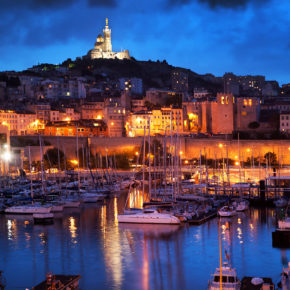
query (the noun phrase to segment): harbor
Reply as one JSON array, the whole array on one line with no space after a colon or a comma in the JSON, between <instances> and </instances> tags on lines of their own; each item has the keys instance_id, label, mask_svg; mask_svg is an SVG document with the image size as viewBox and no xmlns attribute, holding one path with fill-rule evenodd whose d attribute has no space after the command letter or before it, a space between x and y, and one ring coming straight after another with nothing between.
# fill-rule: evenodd
<instances>
[{"instance_id":1,"label":"harbor","mask_svg":"<svg viewBox=\"0 0 290 290\"><path fill-rule=\"evenodd\" d=\"M127 193L123 192L118 196L106 199L100 203L89 203L77 208L66 208L60 213L55 213L54 225L35 225L32 215L26 215L4 214L0 215L0 226L1 230L0 241L1 260L0 265L7 282L7 289L15 289L23 287L30 288L40 283L49 272L66 275L81 275L80 284L80 289L92 289L96 287L103 289L115 288L120 289L161 289L165 288L174 289L206 289L211 275L219 262L219 217L214 217L200 225L192 225L188 223L174 225L118 223L118 214L123 213L127 198ZM283 267L286 267L290 257L289 249L272 247L272 233L276 227L276 208L256 208L250 207L247 211L238 213L233 217L221 218L221 238L223 253L225 248L230 256L231 263L236 269L240 279L245 276L258 277L270 277L277 286ZM135 198L142 201L142 192Z\"/></svg>"},{"instance_id":2,"label":"harbor","mask_svg":"<svg viewBox=\"0 0 290 290\"><path fill-rule=\"evenodd\" d=\"M144 138L128 170L119 170L115 155L90 154L90 150L83 148L77 155L74 168L67 168L68 164L58 149L42 154L42 141L39 135L40 162L37 170L33 169L28 146L29 160L27 168L16 173L10 168L1 176L0 205L1 252L0 269L5 280L5 289L48 287L72 287L76 289L93 289L97 287L103 289L161 289L165 288L176 289L247 289L268 286L273 289L284 281L281 276L290 259L289 254L290 177L288 166L268 160L266 154L265 163L257 165L239 162L234 165L226 158L211 160L200 154L200 159L188 165L181 155L179 137L171 135L168 145L165 136L163 147L157 139L151 140L149 127L148 139ZM54 153L57 168L52 168L50 162ZM13 255L24 258L13 263ZM26 273L22 269L33 269L33 273Z\"/></svg>"}]
</instances>

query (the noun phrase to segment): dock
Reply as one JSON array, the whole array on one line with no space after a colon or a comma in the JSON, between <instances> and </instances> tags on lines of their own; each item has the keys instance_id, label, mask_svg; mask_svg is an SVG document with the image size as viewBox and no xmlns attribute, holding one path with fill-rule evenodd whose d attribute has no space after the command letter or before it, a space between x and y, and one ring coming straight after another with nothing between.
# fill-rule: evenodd
<instances>
[{"instance_id":1,"label":"dock","mask_svg":"<svg viewBox=\"0 0 290 290\"><path fill-rule=\"evenodd\" d=\"M290 230L288 229L276 229L275 232L272 232L272 246L275 248L290 248Z\"/></svg>"},{"instance_id":2,"label":"dock","mask_svg":"<svg viewBox=\"0 0 290 290\"><path fill-rule=\"evenodd\" d=\"M207 214L205 214L198 218L199 217L195 218L194 218L190 220L188 220L188 223L194 225L200 225L213 218L217 216L217 211L212 211Z\"/></svg>"},{"instance_id":3,"label":"dock","mask_svg":"<svg viewBox=\"0 0 290 290\"><path fill-rule=\"evenodd\" d=\"M31 288L33 289L31 290L46 290L50 289L59 290L64 290L68 289L73 290L78 290L79 288L79 281L81 277L80 275L57 275L47 274L47 279L42 282L36 286Z\"/></svg>"}]
</instances>

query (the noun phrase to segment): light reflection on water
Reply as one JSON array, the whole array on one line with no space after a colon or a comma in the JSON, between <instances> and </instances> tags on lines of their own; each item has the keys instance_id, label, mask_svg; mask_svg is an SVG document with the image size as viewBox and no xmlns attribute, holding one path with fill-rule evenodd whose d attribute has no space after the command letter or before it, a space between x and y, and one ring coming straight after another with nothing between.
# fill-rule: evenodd
<instances>
[{"instance_id":1,"label":"light reflection on water","mask_svg":"<svg viewBox=\"0 0 290 290\"><path fill-rule=\"evenodd\" d=\"M19 216L0 216L0 269L4 270L4 274L8 283L7 289L31 287L44 279L47 272L70 274L81 274L81 289L90 289L206 289L208 279L218 265L219 261L218 252L218 218L214 219L200 226L187 226L117 224L117 214L122 212L126 197L122 194L119 199L115 198L105 201L104 205L86 206L85 208L68 210L56 216L54 225L46 226L35 226L30 218ZM229 255L231 263L236 268L240 279L245 275L258 276L270 276L276 282L282 269L290 259L289 250L272 249L272 241L271 234L275 227L274 214L273 209L250 209L246 214L242 213L233 218L221 219L222 254L226 250ZM137 204L142 205L143 197L139 195L134 197Z\"/></svg>"}]
</instances>

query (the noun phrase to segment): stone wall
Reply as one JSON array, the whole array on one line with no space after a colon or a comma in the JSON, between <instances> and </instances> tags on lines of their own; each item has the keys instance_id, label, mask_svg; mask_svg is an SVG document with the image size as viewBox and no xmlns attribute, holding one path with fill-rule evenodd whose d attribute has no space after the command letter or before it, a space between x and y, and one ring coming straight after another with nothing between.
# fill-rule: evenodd
<instances>
[{"instance_id":1,"label":"stone wall","mask_svg":"<svg viewBox=\"0 0 290 290\"><path fill-rule=\"evenodd\" d=\"M281 164L286 164L290 165L290 140L242 140L238 142L237 140L230 140L210 138L205 138L199 139L186 137L188 138L181 137L181 146L180 150L182 154L182 158L190 159L193 158L199 158L200 154L207 155L207 158L222 158L227 156L232 159L237 160L240 152L240 159L245 160L252 157L262 157L268 152L274 152L279 160ZM133 138L123 137L108 138L104 137L100 138L96 137L90 138L78 138L79 148L85 147L89 145L92 152L99 152L105 155L106 149L109 154L114 152L117 153L134 153L139 150L140 147L143 142L143 137L137 137ZM67 137L43 136L42 139L49 142L51 146L55 147L59 146L61 150L65 152L69 159L75 159L76 155L76 137ZM23 136L22 139L32 139L35 141L39 140L37 136ZM167 146L170 147L170 135L167 138ZM161 142L163 145L163 137L157 137Z\"/></svg>"}]
</instances>

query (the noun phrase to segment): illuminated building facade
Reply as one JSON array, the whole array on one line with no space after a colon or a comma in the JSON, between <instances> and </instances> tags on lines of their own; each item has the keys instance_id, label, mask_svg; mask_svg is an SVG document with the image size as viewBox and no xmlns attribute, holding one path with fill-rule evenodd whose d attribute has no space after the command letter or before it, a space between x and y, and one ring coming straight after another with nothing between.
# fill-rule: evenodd
<instances>
[{"instance_id":1,"label":"illuminated building facade","mask_svg":"<svg viewBox=\"0 0 290 290\"><path fill-rule=\"evenodd\" d=\"M201 103L199 102L183 102L184 127L184 130L186 130L191 133L198 133L201 126L200 121L200 117Z\"/></svg>"},{"instance_id":2,"label":"illuminated building facade","mask_svg":"<svg viewBox=\"0 0 290 290\"><path fill-rule=\"evenodd\" d=\"M104 37L102 34L99 34L96 40L95 46L94 49L93 49L88 52L88 56L92 59L97 59L101 58L112 59L118 58L119 59L130 59L129 51L125 50L120 52L113 52L112 50L111 37L111 30L109 27L108 22L108 18L106 18L106 23L105 27L103 30Z\"/></svg>"},{"instance_id":3,"label":"illuminated building facade","mask_svg":"<svg viewBox=\"0 0 290 290\"><path fill-rule=\"evenodd\" d=\"M290 133L290 112L286 112L288 113L281 113L280 116L280 131L287 133Z\"/></svg>"},{"instance_id":4,"label":"illuminated building facade","mask_svg":"<svg viewBox=\"0 0 290 290\"><path fill-rule=\"evenodd\" d=\"M36 119L40 120L41 122L45 124L46 123L50 120L50 117L51 105L46 103L41 103L37 104L33 104L28 106L28 109L32 111L32 112L36 114Z\"/></svg>"},{"instance_id":5,"label":"illuminated building facade","mask_svg":"<svg viewBox=\"0 0 290 290\"><path fill-rule=\"evenodd\" d=\"M85 103L80 106L81 118L82 119L99 119L97 120L103 119L104 116L103 115L104 102L88 102L86 103Z\"/></svg>"},{"instance_id":6,"label":"illuminated building facade","mask_svg":"<svg viewBox=\"0 0 290 290\"><path fill-rule=\"evenodd\" d=\"M246 98L242 97L240 98L236 98L236 115L236 119L235 130L240 131L249 131L250 128L251 130L251 125L255 122L259 122L260 104L260 99L258 98Z\"/></svg>"},{"instance_id":7,"label":"illuminated building facade","mask_svg":"<svg viewBox=\"0 0 290 290\"><path fill-rule=\"evenodd\" d=\"M121 107L117 103L116 106L106 106L104 109L104 120L107 124L108 130L108 136L111 137L120 137L124 135L125 135L125 118L126 112L125 108Z\"/></svg>"},{"instance_id":8,"label":"illuminated building facade","mask_svg":"<svg viewBox=\"0 0 290 290\"><path fill-rule=\"evenodd\" d=\"M129 137L144 136L144 126L146 131L146 134L148 134L149 125L150 123L150 134L154 136L155 135L166 135L170 135L171 131L171 124L172 126L173 134L183 134L184 130L183 121L183 110L179 108L161 108L160 110L144 111L137 112L131 115L128 123L127 129Z\"/></svg>"},{"instance_id":9,"label":"illuminated building facade","mask_svg":"<svg viewBox=\"0 0 290 290\"><path fill-rule=\"evenodd\" d=\"M231 134L234 130L234 98L232 94L228 94L218 93L216 101L206 101L201 103L201 133L224 134Z\"/></svg>"},{"instance_id":10,"label":"illuminated building facade","mask_svg":"<svg viewBox=\"0 0 290 290\"><path fill-rule=\"evenodd\" d=\"M36 114L34 114L30 112L22 111L24 112L19 112L7 110L1 110L0 113L0 121L2 125L7 126L8 129L10 133L10 135L32 135L36 133L42 132L44 128L44 124L38 119L37 118Z\"/></svg>"},{"instance_id":11,"label":"illuminated building facade","mask_svg":"<svg viewBox=\"0 0 290 290\"><path fill-rule=\"evenodd\" d=\"M86 137L101 136L106 137L108 132L106 124L101 120L81 120L77 121L68 121L50 122L46 125L45 130L45 135L52 136L75 136L78 134L79 137Z\"/></svg>"}]
</instances>

